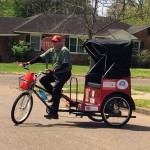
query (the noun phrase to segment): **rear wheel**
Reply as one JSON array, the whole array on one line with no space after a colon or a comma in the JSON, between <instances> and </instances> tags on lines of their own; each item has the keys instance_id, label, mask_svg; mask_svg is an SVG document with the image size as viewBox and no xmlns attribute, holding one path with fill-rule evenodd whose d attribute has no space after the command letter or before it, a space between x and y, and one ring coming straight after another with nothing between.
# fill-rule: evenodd
<instances>
[{"instance_id":1,"label":"rear wheel","mask_svg":"<svg viewBox=\"0 0 150 150\"><path fill-rule=\"evenodd\" d=\"M111 127L121 127L127 123L130 119L132 114L132 110L127 98L125 96L121 95L113 95L107 98L102 106L101 113L103 119L106 124Z\"/></svg>"},{"instance_id":2,"label":"rear wheel","mask_svg":"<svg viewBox=\"0 0 150 150\"><path fill-rule=\"evenodd\" d=\"M16 99L13 105L11 112L11 117L12 121L16 124L20 124L24 122L29 116L31 112L33 105L33 98L30 94L25 92L26 93L21 93Z\"/></svg>"}]
</instances>

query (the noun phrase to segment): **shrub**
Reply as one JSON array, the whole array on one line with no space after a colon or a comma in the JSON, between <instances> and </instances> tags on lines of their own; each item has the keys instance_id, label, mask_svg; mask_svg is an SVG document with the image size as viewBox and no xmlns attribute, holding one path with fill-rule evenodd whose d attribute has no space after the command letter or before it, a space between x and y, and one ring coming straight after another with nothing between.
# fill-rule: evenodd
<instances>
[{"instance_id":1,"label":"shrub","mask_svg":"<svg viewBox=\"0 0 150 150\"><path fill-rule=\"evenodd\" d=\"M139 64L139 55L134 55L133 54L132 59L131 67L140 67Z\"/></svg>"},{"instance_id":2,"label":"shrub","mask_svg":"<svg viewBox=\"0 0 150 150\"><path fill-rule=\"evenodd\" d=\"M20 42L16 44L15 42L11 49L13 55L15 56L17 62L18 61L23 61L27 59L32 53L33 49L32 49L30 44L24 41L18 41Z\"/></svg>"},{"instance_id":3,"label":"shrub","mask_svg":"<svg viewBox=\"0 0 150 150\"><path fill-rule=\"evenodd\" d=\"M148 50L142 50L140 54L134 55L132 57L132 67L148 68L150 68L150 49L146 49Z\"/></svg>"},{"instance_id":4,"label":"shrub","mask_svg":"<svg viewBox=\"0 0 150 150\"><path fill-rule=\"evenodd\" d=\"M140 63L141 67L148 68L150 68L150 49L146 50L141 51L141 52L139 59L140 57Z\"/></svg>"}]
</instances>

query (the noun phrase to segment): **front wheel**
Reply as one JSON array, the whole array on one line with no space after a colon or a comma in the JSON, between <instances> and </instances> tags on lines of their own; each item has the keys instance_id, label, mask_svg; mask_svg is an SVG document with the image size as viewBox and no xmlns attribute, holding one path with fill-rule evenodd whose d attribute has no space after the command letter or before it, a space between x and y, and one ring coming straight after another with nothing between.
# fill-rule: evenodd
<instances>
[{"instance_id":1,"label":"front wheel","mask_svg":"<svg viewBox=\"0 0 150 150\"><path fill-rule=\"evenodd\" d=\"M123 95L119 94L121 95L113 95L107 98L102 106L101 113L103 119L106 124L111 127L121 127L127 123L130 119L132 114L132 111L128 98Z\"/></svg>"},{"instance_id":2,"label":"front wheel","mask_svg":"<svg viewBox=\"0 0 150 150\"><path fill-rule=\"evenodd\" d=\"M24 122L29 116L31 112L33 105L33 99L32 95L28 94L30 93L24 92L26 93L21 93L16 99L12 107L11 113L11 117L12 121L16 124L20 124Z\"/></svg>"}]
</instances>

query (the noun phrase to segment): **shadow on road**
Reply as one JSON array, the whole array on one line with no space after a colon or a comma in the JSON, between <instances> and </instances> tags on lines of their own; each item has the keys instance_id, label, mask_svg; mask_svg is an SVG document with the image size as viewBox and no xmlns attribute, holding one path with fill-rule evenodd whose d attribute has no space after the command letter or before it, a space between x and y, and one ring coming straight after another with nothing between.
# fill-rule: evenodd
<instances>
[{"instance_id":1,"label":"shadow on road","mask_svg":"<svg viewBox=\"0 0 150 150\"><path fill-rule=\"evenodd\" d=\"M139 131L149 131L150 133L150 125L146 126L136 125L130 124L128 124L123 127L121 128L125 130Z\"/></svg>"},{"instance_id":2,"label":"shadow on road","mask_svg":"<svg viewBox=\"0 0 150 150\"><path fill-rule=\"evenodd\" d=\"M53 127L58 126L62 127L63 125L63 127L76 128L76 127L83 128L95 129L100 128L107 128L107 126L103 123L89 122L68 122L64 123L59 123L47 124L33 123L24 123L20 125L17 125L17 127Z\"/></svg>"},{"instance_id":3,"label":"shadow on road","mask_svg":"<svg viewBox=\"0 0 150 150\"><path fill-rule=\"evenodd\" d=\"M32 123L25 123L17 126L20 127L42 127L40 128L49 127L54 127L58 126L60 127L64 126L62 127L77 128L91 129L104 128L110 128L106 126L105 123L101 122L103 123L91 122L76 122L66 121L66 123L58 123L48 124ZM150 133L150 126L146 126L136 125L126 124L126 125L120 128L111 128L114 129L126 130L137 131L149 131Z\"/></svg>"}]
</instances>

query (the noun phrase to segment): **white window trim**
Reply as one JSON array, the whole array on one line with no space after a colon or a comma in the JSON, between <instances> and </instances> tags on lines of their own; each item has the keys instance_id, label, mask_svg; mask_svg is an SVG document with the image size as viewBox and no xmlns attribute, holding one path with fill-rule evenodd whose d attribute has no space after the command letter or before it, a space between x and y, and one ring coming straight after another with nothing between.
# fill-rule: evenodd
<instances>
[{"instance_id":1,"label":"white window trim","mask_svg":"<svg viewBox=\"0 0 150 150\"><path fill-rule=\"evenodd\" d=\"M69 51L70 49L70 45L71 46L70 42L72 38L78 39L76 38L78 37L70 37L69 40ZM72 52L70 51L70 53L73 53L71 54L76 53L77 53L77 44L76 46L76 52Z\"/></svg>"},{"instance_id":2,"label":"white window trim","mask_svg":"<svg viewBox=\"0 0 150 150\"><path fill-rule=\"evenodd\" d=\"M41 51L41 39L42 39L41 35L37 35L31 34L30 37L30 45L31 43L31 38L34 37L39 37L40 38L39 49L37 50L38 49L34 49L34 51Z\"/></svg>"},{"instance_id":3,"label":"white window trim","mask_svg":"<svg viewBox=\"0 0 150 150\"><path fill-rule=\"evenodd\" d=\"M139 53L140 52L141 42L140 40L132 40L132 42L137 42L138 44L138 48L137 52ZM135 50L133 47L132 50Z\"/></svg>"},{"instance_id":4,"label":"white window trim","mask_svg":"<svg viewBox=\"0 0 150 150\"><path fill-rule=\"evenodd\" d=\"M77 51L73 52L69 52L72 54L85 54L87 52L82 51L84 52L77 52L78 45L79 37L69 37L69 50L70 48L70 40L71 38L75 38L76 40L76 49L75 50Z\"/></svg>"},{"instance_id":5,"label":"white window trim","mask_svg":"<svg viewBox=\"0 0 150 150\"><path fill-rule=\"evenodd\" d=\"M138 49L134 49L136 48L132 47L132 52L136 51L135 52L137 51L137 53L133 53L133 55L137 55L136 54L140 53L141 41L139 40L132 40L132 43L137 42L138 44Z\"/></svg>"}]
</instances>

